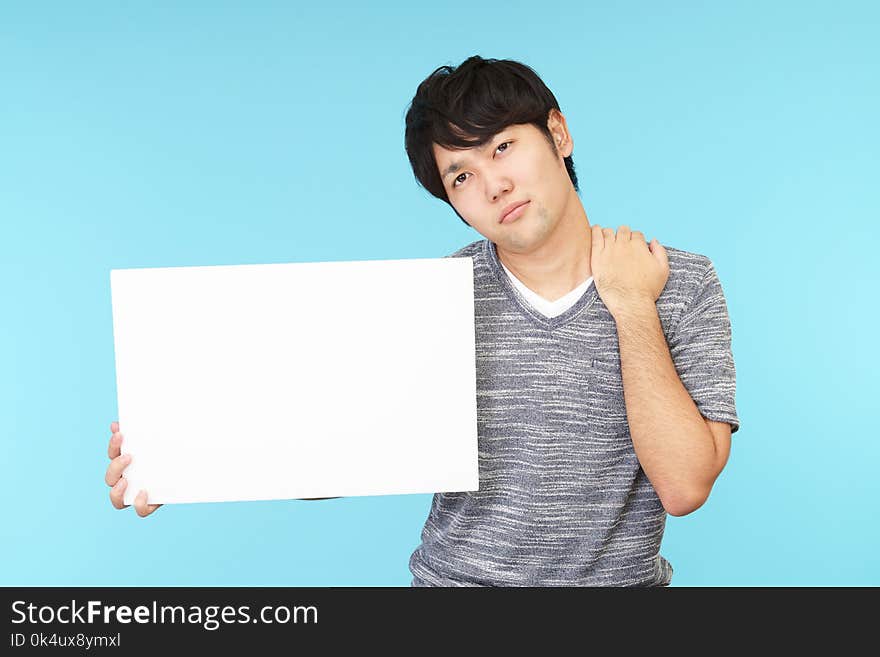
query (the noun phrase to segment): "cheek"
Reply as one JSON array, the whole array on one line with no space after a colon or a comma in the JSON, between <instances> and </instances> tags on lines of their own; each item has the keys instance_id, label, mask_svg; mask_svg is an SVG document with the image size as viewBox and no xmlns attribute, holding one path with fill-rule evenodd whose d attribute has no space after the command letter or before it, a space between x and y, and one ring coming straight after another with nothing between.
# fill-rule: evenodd
<instances>
[{"instance_id":1,"label":"cheek","mask_svg":"<svg viewBox=\"0 0 880 657\"><path fill-rule=\"evenodd\" d=\"M470 221L474 218L480 219L480 212L485 212L485 208L481 206L479 193L472 188L459 192L456 196L453 205L457 212Z\"/></svg>"}]
</instances>

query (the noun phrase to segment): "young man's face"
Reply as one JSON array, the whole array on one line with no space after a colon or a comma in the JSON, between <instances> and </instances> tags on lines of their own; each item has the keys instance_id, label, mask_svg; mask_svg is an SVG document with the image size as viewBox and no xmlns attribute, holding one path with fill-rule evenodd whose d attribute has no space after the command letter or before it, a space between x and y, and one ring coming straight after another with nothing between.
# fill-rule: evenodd
<instances>
[{"instance_id":1,"label":"young man's face","mask_svg":"<svg viewBox=\"0 0 880 657\"><path fill-rule=\"evenodd\" d=\"M554 153L544 135L532 124L512 125L498 133L480 149L449 150L434 144L433 149L443 184L453 207L475 230L505 250L521 253L527 253L542 245L563 216L574 191L564 163L564 158L571 154L573 145L561 114L553 111L547 123L559 152ZM507 207L527 201L524 207L502 221L502 217Z\"/></svg>"}]
</instances>

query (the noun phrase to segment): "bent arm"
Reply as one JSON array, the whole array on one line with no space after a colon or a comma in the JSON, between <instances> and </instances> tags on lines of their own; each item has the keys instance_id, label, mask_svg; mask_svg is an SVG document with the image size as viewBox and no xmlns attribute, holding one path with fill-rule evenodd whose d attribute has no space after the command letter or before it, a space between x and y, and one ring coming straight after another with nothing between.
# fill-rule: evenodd
<instances>
[{"instance_id":1,"label":"bent arm","mask_svg":"<svg viewBox=\"0 0 880 657\"><path fill-rule=\"evenodd\" d=\"M685 516L701 506L706 500L727 459L726 451L719 453L715 433L700 413L693 399L678 375L667 344L656 307L650 304L616 316L627 419L633 446L641 466L669 515Z\"/></svg>"}]
</instances>

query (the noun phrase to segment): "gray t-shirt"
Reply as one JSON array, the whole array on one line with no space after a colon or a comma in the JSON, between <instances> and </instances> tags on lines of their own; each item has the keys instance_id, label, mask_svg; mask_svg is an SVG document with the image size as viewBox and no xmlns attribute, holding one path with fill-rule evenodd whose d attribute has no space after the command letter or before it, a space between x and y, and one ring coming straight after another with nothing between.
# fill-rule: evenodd
<instances>
[{"instance_id":1,"label":"gray t-shirt","mask_svg":"<svg viewBox=\"0 0 880 657\"><path fill-rule=\"evenodd\" d=\"M476 359L479 491L436 493L417 548L409 561L414 586L668 586L673 568L659 552L667 514L634 453L627 420L615 321L591 283L581 298L564 313L550 319L530 306L504 273L493 242L480 239L445 257L470 257L473 262ZM671 272L656 305L676 370L704 418L731 423L733 433L740 428L735 406L735 370L731 347L731 330L725 298L713 264L706 256L666 247Z\"/></svg>"}]
</instances>

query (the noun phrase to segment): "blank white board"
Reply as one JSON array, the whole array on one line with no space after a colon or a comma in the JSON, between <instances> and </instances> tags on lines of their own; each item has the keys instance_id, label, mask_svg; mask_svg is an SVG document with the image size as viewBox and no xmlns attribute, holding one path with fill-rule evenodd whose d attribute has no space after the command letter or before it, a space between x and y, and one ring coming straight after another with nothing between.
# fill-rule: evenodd
<instances>
[{"instance_id":1,"label":"blank white board","mask_svg":"<svg viewBox=\"0 0 880 657\"><path fill-rule=\"evenodd\" d=\"M132 454L124 500L129 505L143 488L150 504L235 501L466 491L478 490L473 270L471 258L421 259L119 269L110 271L119 424L124 437L122 452Z\"/></svg>"}]
</instances>

